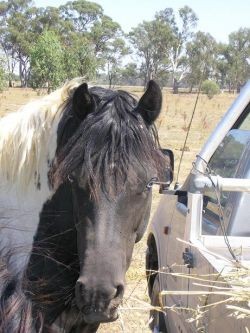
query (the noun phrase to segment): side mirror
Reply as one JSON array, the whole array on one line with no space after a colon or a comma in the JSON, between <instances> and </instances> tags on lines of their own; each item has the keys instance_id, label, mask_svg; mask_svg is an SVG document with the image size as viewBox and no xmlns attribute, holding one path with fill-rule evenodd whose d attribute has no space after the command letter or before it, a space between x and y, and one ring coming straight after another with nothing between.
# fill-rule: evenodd
<instances>
[{"instance_id":1,"label":"side mirror","mask_svg":"<svg viewBox=\"0 0 250 333\"><path fill-rule=\"evenodd\" d=\"M165 172L165 180L166 184L161 184L159 189L160 193L164 193L164 191L168 190L169 187L173 180L174 176L174 155L172 150L168 149L161 149L162 153L169 158L170 164L167 168Z\"/></svg>"}]
</instances>

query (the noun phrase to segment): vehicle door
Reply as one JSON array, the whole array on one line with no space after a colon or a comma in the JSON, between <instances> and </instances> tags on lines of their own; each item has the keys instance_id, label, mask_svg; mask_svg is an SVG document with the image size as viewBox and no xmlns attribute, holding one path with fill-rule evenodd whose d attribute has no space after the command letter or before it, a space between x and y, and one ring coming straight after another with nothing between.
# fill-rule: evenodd
<instances>
[{"instance_id":1,"label":"vehicle door","mask_svg":"<svg viewBox=\"0 0 250 333\"><path fill-rule=\"evenodd\" d=\"M228 243L228 251L233 251L235 256L240 256L241 247L243 242L243 238L250 237L250 225L249 221L250 211L250 193L242 192L225 192L219 193L216 190L212 191L208 190L204 192L203 200L202 219L201 238L204 244L210 244L209 251L219 242ZM250 106L248 106L244 112L244 116L235 124L215 151L208 164L209 172L212 174L227 178L250 178ZM220 279L220 275L225 268L221 267L221 272L212 261L207 259L203 252L195 247L191 249L194 260L194 267L190 271L190 281L188 285L188 290L190 293L188 297L188 305L190 308L197 309L197 303L200 307L217 302L221 302L223 297L214 296L196 297L192 295L193 292L203 290L200 284L215 285L214 281ZM203 332L208 332L210 333L224 331L228 333L243 332L244 321L233 318L229 316L229 310L224 306L213 307L203 316L199 324L203 328ZM238 249L230 243L229 237L242 237L242 242L238 240ZM197 329L197 326L193 324L193 330ZM205 307L200 309L205 310ZM220 254L224 253L222 250Z\"/></svg>"}]
</instances>

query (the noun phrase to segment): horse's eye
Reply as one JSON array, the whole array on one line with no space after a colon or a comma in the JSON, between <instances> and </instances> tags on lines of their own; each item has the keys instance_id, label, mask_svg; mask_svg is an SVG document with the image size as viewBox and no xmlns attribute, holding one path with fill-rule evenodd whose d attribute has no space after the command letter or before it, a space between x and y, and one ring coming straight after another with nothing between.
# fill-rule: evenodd
<instances>
[{"instance_id":1,"label":"horse's eye","mask_svg":"<svg viewBox=\"0 0 250 333\"><path fill-rule=\"evenodd\" d=\"M75 179L73 175L71 174L69 175L68 176L68 180L70 183L74 183Z\"/></svg>"},{"instance_id":2,"label":"horse's eye","mask_svg":"<svg viewBox=\"0 0 250 333\"><path fill-rule=\"evenodd\" d=\"M155 183L158 179L157 177L154 177L147 183L146 188L145 190L150 191Z\"/></svg>"}]
</instances>

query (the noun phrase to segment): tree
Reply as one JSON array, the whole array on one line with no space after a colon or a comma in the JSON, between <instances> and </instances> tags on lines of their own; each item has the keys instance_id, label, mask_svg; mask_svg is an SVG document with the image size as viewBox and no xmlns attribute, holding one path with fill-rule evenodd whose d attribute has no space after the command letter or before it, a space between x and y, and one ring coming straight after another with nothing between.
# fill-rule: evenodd
<instances>
[{"instance_id":1,"label":"tree","mask_svg":"<svg viewBox=\"0 0 250 333\"><path fill-rule=\"evenodd\" d=\"M0 13L1 26L2 28L0 32L1 36L1 43L9 62L8 65L10 75L13 73L15 65L15 60L19 65L19 74L22 86L26 86L29 78L29 57L30 47L35 39L36 32L34 30L34 22L36 19L37 13L37 9L32 6L32 0L8 0L8 2L1 2L0 5L1 10Z\"/></svg>"},{"instance_id":2,"label":"tree","mask_svg":"<svg viewBox=\"0 0 250 333\"><path fill-rule=\"evenodd\" d=\"M193 40L187 44L186 50L187 54L187 62L189 69L189 71L187 75L186 80L190 87L190 93L193 87L199 85L200 82L214 76L214 73L216 68L216 64L217 44L214 38L208 33L204 33L200 31L195 34L195 35Z\"/></svg>"},{"instance_id":3,"label":"tree","mask_svg":"<svg viewBox=\"0 0 250 333\"><path fill-rule=\"evenodd\" d=\"M95 74L97 68L104 68L107 61L111 64L110 60L112 45L117 38L121 38L122 32L120 25L104 14L101 6L93 2L82 0L70 1L58 8L53 7L37 8L32 6L32 0L10 0L0 2L0 45L6 57L9 76L9 86L13 85L11 81L15 70L16 65L19 65L19 75L22 86L27 86L30 76L30 55L34 53L33 44L44 31L56 33L64 53L64 63L67 77L83 75L87 78L92 78ZM36 82L34 68L38 69L33 58L33 72L32 76L33 84ZM112 60L112 72L115 67L113 59L117 59L117 51ZM109 61L107 58L107 52L109 52Z\"/></svg>"},{"instance_id":4,"label":"tree","mask_svg":"<svg viewBox=\"0 0 250 333\"><path fill-rule=\"evenodd\" d=\"M89 37L90 41L93 42L95 55L101 59L102 57L102 53L107 51L109 47L109 43L115 41L113 40L120 37L124 34L123 33L119 24L111 19L111 18L105 15L100 19L101 20L95 22L90 32Z\"/></svg>"},{"instance_id":5,"label":"tree","mask_svg":"<svg viewBox=\"0 0 250 333\"><path fill-rule=\"evenodd\" d=\"M61 16L64 20L72 22L74 29L74 31L79 32L86 32L90 30L91 26L103 16L103 11L102 7L98 4L91 2L83 0L78 0L74 1L70 1L63 5L59 7L60 12Z\"/></svg>"},{"instance_id":6,"label":"tree","mask_svg":"<svg viewBox=\"0 0 250 333\"><path fill-rule=\"evenodd\" d=\"M126 46L125 41L121 38L117 38L110 42L108 47L105 52L104 56L106 60L107 70L108 79L109 83L109 88L111 88L114 82L117 78L120 73L121 62L123 57L128 54L129 50Z\"/></svg>"},{"instance_id":7,"label":"tree","mask_svg":"<svg viewBox=\"0 0 250 333\"><path fill-rule=\"evenodd\" d=\"M201 87L201 91L207 95L209 99L212 99L215 95L220 93L220 91L219 87L216 82L208 80L206 80L202 83Z\"/></svg>"},{"instance_id":8,"label":"tree","mask_svg":"<svg viewBox=\"0 0 250 333\"><path fill-rule=\"evenodd\" d=\"M216 75L220 83L221 87L228 85L229 91L234 90L239 91L241 87L246 81L250 75L250 28L240 28L238 31L234 32L229 35L229 44L219 44L218 47L217 72Z\"/></svg>"},{"instance_id":9,"label":"tree","mask_svg":"<svg viewBox=\"0 0 250 333\"><path fill-rule=\"evenodd\" d=\"M136 63L130 62L131 63L127 63L120 71L120 78L121 84L130 85L135 85L137 84L137 80L140 79L140 74Z\"/></svg>"},{"instance_id":10,"label":"tree","mask_svg":"<svg viewBox=\"0 0 250 333\"><path fill-rule=\"evenodd\" d=\"M170 62L170 71L172 75L173 89L173 93L178 93L178 87L181 82L188 72L188 65L186 55L186 48L187 44L193 37L193 31L196 26L198 19L192 8L185 6L179 9L179 20L180 24L177 24L177 20L175 16L172 8L168 8L156 14L156 18L162 22L170 28L171 32L170 44L167 51L168 58Z\"/></svg>"},{"instance_id":11,"label":"tree","mask_svg":"<svg viewBox=\"0 0 250 333\"><path fill-rule=\"evenodd\" d=\"M4 60L0 58L0 92L2 92L5 86L6 75L5 71Z\"/></svg>"},{"instance_id":12,"label":"tree","mask_svg":"<svg viewBox=\"0 0 250 333\"><path fill-rule=\"evenodd\" d=\"M70 44L64 46L64 63L66 78L69 79L79 76L84 77L87 81L95 77L96 71L98 64L96 57L95 57L93 49L90 44L88 39L80 34L75 33L71 35L71 39Z\"/></svg>"},{"instance_id":13,"label":"tree","mask_svg":"<svg viewBox=\"0 0 250 333\"><path fill-rule=\"evenodd\" d=\"M37 15L36 20L33 21L34 27L34 31L39 34L43 33L44 30L51 30L58 34L62 40L62 41L67 40L70 36L70 35L74 30L73 22L68 19L64 18L59 8L49 6L47 7L43 8L38 8L37 11Z\"/></svg>"},{"instance_id":14,"label":"tree","mask_svg":"<svg viewBox=\"0 0 250 333\"><path fill-rule=\"evenodd\" d=\"M36 43L31 50L31 79L33 87L38 88L44 87L46 84L48 89L48 93L52 90L56 88L65 78L64 63L64 55L63 48L60 41L59 37L52 31L45 31L38 39Z\"/></svg>"},{"instance_id":15,"label":"tree","mask_svg":"<svg viewBox=\"0 0 250 333\"><path fill-rule=\"evenodd\" d=\"M216 66L215 77L221 88L224 89L228 84L229 90L230 91L231 89L231 84L229 76L230 68L229 60L228 56L228 45L223 43L218 43L217 46L217 51Z\"/></svg>"},{"instance_id":16,"label":"tree","mask_svg":"<svg viewBox=\"0 0 250 333\"><path fill-rule=\"evenodd\" d=\"M163 70L168 68L169 63L168 58L168 50L170 47L170 42L172 37L172 33L170 27L161 20L156 19L152 21L145 21L132 30L129 34L129 39L132 44L138 55L142 61L141 67L144 78L144 87L150 79L157 78L159 72Z\"/></svg>"},{"instance_id":17,"label":"tree","mask_svg":"<svg viewBox=\"0 0 250 333\"><path fill-rule=\"evenodd\" d=\"M239 93L240 89L249 77L250 75L250 28L240 28L239 30L230 34L229 36L228 55L227 53L229 64L230 64L229 73L230 80L231 80L235 89L236 89Z\"/></svg>"}]
</instances>

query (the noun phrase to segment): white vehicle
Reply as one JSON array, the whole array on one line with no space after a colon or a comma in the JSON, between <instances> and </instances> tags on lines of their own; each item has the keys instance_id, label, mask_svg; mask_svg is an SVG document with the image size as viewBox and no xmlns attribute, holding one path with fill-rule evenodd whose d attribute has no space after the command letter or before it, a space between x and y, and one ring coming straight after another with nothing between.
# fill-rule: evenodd
<instances>
[{"instance_id":1,"label":"white vehicle","mask_svg":"<svg viewBox=\"0 0 250 333\"><path fill-rule=\"evenodd\" d=\"M183 185L174 190L162 189L163 194L158 208L151 225L147 243L148 247L146 261L147 271L151 272L148 278L148 286L151 303L165 308L164 312L152 311L153 316L152 329L155 332L182 333L200 332L207 333L242 333L250 332L250 319L238 319L228 314L233 312L223 303L219 305L205 308L207 312L202 316L199 322L186 320L192 317L191 309L197 309L197 305L201 307L217 302L221 302L228 297L225 292L220 295L214 295L210 292L218 291L216 280L224 281L222 277L237 266L237 260L246 267L250 267L250 80L219 123L200 152L189 175ZM197 276L202 277L206 280L206 288L199 286L203 282L192 279ZM250 299L248 303L241 305L250 311ZM193 294L204 289L204 296ZM159 291L167 291L167 294L162 293L161 302L159 298ZM174 306L175 311L167 309Z\"/></svg>"}]
</instances>

